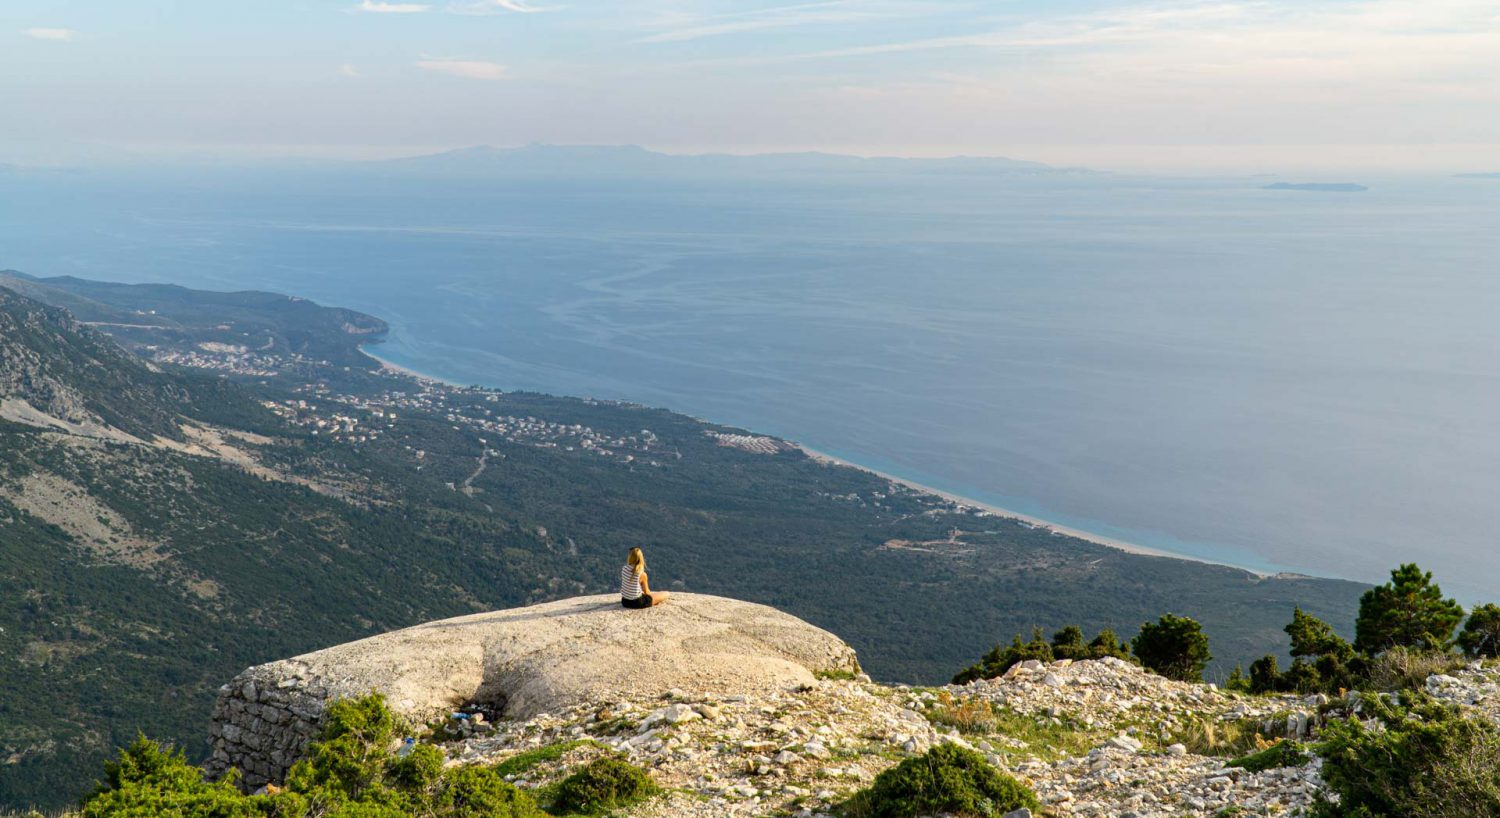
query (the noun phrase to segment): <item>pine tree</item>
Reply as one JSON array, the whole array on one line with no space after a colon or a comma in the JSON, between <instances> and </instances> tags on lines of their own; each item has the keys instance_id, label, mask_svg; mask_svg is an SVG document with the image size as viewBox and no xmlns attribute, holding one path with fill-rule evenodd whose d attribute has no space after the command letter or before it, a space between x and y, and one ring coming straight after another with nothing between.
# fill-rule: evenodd
<instances>
[{"instance_id":1,"label":"pine tree","mask_svg":"<svg viewBox=\"0 0 1500 818\"><path fill-rule=\"evenodd\" d=\"M1470 613L1458 638L1458 644L1469 657L1500 657L1500 606L1493 604L1485 604L1476 607Z\"/></svg>"},{"instance_id":2,"label":"pine tree","mask_svg":"<svg viewBox=\"0 0 1500 818\"><path fill-rule=\"evenodd\" d=\"M1180 617L1169 613L1162 616L1157 623L1145 623L1132 643L1133 651L1144 667L1165 677L1181 681L1203 682L1202 672L1211 657L1208 640L1199 623L1189 617Z\"/></svg>"},{"instance_id":3,"label":"pine tree","mask_svg":"<svg viewBox=\"0 0 1500 818\"><path fill-rule=\"evenodd\" d=\"M1362 596L1356 626L1355 648L1368 655L1376 655L1396 646L1430 650L1445 650L1451 642L1454 630L1463 618L1463 609L1455 600L1443 598L1440 587L1432 582L1432 574L1421 570L1415 563L1408 563L1393 570L1389 582L1371 589Z\"/></svg>"}]
</instances>

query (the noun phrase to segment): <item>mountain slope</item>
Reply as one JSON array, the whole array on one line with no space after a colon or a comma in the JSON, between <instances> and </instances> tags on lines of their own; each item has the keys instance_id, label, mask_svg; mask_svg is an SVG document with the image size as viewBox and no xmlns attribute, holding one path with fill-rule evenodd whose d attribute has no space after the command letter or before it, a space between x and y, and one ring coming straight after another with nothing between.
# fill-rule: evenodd
<instances>
[{"instance_id":1,"label":"mountain slope","mask_svg":"<svg viewBox=\"0 0 1500 818\"><path fill-rule=\"evenodd\" d=\"M346 365L370 366L370 360L358 351L359 344L378 339L389 329L384 321L352 310L322 306L305 299L258 291L210 292L163 284L136 284L93 281L71 277L36 278L14 271L0 271L0 285L53 306L65 308L79 320L107 327L121 342L137 352L160 346L232 347L267 355L301 356Z\"/></svg>"},{"instance_id":2,"label":"mountain slope","mask_svg":"<svg viewBox=\"0 0 1500 818\"><path fill-rule=\"evenodd\" d=\"M769 603L840 634L859 650L873 676L892 681L943 681L994 643L1033 626L1115 627L1123 637L1167 609L1202 620L1220 660L1231 664L1285 648L1284 625L1294 604L1335 624L1349 623L1363 585L1310 578L1262 578L1231 568L1135 555L964 509L858 470L826 465L785 444L661 410L609 402L460 388L279 352L253 375L216 366L239 353L203 353L194 368L145 365L59 311L1 291L7 323L0 344L15 362L6 396L80 412L141 442L13 423L0 428L0 761L0 807L72 798L96 773L99 759L140 730L180 742L197 759L214 689L244 667L428 620L611 589L624 550L642 544L650 552L654 585ZM196 328L232 319L210 308L218 294L166 293L201 309L179 319Z\"/></svg>"},{"instance_id":3,"label":"mountain slope","mask_svg":"<svg viewBox=\"0 0 1500 818\"><path fill-rule=\"evenodd\" d=\"M0 418L36 425L61 427L98 435L150 439L157 436L180 438L176 420L188 395L169 380L160 378L106 337L81 325L64 311L44 306L0 287Z\"/></svg>"}]
</instances>

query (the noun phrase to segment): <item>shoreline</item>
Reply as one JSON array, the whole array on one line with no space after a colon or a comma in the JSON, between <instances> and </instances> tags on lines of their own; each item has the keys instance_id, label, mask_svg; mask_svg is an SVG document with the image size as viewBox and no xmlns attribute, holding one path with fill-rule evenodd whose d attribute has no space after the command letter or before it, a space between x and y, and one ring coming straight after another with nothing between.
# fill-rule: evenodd
<instances>
[{"instance_id":1,"label":"shoreline","mask_svg":"<svg viewBox=\"0 0 1500 818\"><path fill-rule=\"evenodd\" d=\"M359 344L359 351L376 362L383 371L406 376L422 381L428 381L443 384L457 388L463 388L463 385L441 378L396 364L375 354L368 349L365 344Z\"/></svg>"},{"instance_id":2,"label":"shoreline","mask_svg":"<svg viewBox=\"0 0 1500 818\"><path fill-rule=\"evenodd\" d=\"M815 461L864 471L918 492L951 501L963 508L976 510L988 515L1013 520L1063 536L1070 537L1137 555L1184 560L1204 564L1223 566L1243 571L1260 578L1277 576L1286 572L1271 572L1242 565L1150 547L1093 533L1040 518L920 483L913 480L885 472L817 450L798 442L786 440L793 446ZM464 385L393 363L373 353L362 344L359 350L378 363L383 371L458 388L465 388ZM693 417L701 423L715 423L706 419Z\"/></svg>"},{"instance_id":3,"label":"shoreline","mask_svg":"<svg viewBox=\"0 0 1500 818\"><path fill-rule=\"evenodd\" d=\"M1284 572L1270 572L1241 565L1154 548L1085 531L930 486L813 449L802 444L788 441L809 457L820 462L861 470L922 493L952 501L963 508L976 510L987 515L1013 520L1063 536L1074 538L1137 555L1168 558L1233 568L1263 578L1277 576Z\"/></svg>"}]
</instances>

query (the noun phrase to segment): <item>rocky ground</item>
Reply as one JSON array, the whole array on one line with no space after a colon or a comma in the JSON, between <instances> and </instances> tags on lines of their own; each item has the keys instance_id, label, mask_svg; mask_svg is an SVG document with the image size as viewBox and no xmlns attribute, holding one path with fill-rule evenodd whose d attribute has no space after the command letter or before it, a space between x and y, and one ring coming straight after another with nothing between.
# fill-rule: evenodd
<instances>
[{"instance_id":1,"label":"rocky ground","mask_svg":"<svg viewBox=\"0 0 1500 818\"><path fill-rule=\"evenodd\" d=\"M521 721L465 726L447 749L454 763L495 763L546 747L564 751L515 775L524 787L542 786L594 755L615 749L646 769L672 793L638 809L632 814L656 818L821 814L902 759L946 740L974 748L1033 788L1054 816L1217 816L1236 806L1242 816L1292 816L1310 803L1319 786L1316 764L1254 773L1224 766L1230 757L1269 743L1256 737L1264 724L1298 730L1297 713L1314 705L1298 697L1250 697L1226 693L1211 686L1172 682L1115 659L1019 666L1005 677L966 686L930 689L881 686L862 679L830 679L755 696L711 696L680 689L662 698L573 707Z\"/></svg>"},{"instance_id":2,"label":"rocky ground","mask_svg":"<svg viewBox=\"0 0 1500 818\"><path fill-rule=\"evenodd\" d=\"M1441 674L1427 677L1426 688L1434 697L1470 708L1500 724L1500 666L1494 665L1487 666L1481 662L1472 662L1462 670L1449 674Z\"/></svg>"}]
</instances>

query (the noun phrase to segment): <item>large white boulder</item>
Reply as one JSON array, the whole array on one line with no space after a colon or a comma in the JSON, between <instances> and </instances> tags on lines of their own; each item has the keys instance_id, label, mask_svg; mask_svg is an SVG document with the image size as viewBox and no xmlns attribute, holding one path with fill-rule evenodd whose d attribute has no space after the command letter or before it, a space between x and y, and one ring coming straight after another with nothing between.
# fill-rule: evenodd
<instances>
[{"instance_id":1,"label":"large white boulder","mask_svg":"<svg viewBox=\"0 0 1500 818\"><path fill-rule=\"evenodd\" d=\"M556 708L590 701L607 702L679 689L697 694L737 694L812 682L817 671L857 671L856 653L832 634L773 608L721 597L679 593L665 605L643 610L623 609L616 595L590 596L427 623L248 669L221 689L211 730L211 773L239 767L250 785L279 780L315 734L327 701L382 692L395 712L420 723L465 705L480 704L507 717L527 718Z\"/></svg>"}]
</instances>

